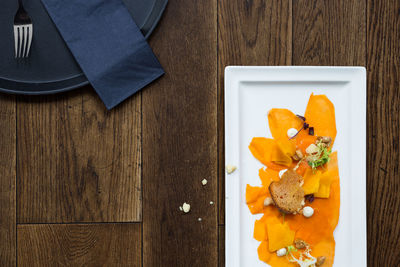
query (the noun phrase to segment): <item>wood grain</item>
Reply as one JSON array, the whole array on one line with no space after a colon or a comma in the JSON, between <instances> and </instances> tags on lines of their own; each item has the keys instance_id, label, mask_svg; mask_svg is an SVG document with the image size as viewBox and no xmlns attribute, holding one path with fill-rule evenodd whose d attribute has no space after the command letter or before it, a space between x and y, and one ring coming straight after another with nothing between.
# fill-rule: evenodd
<instances>
[{"instance_id":1,"label":"wood grain","mask_svg":"<svg viewBox=\"0 0 400 267\"><path fill-rule=\"evenodd\" d=\"M108 112L91 87L61 95L37 98L19 98L18 107L18 125L17 129L18 145L18 222L22 223L83 222L125 222L141 220L141 183L140 179L141 145L141 135L140 94L132 97L115 109Z\"/></svg>"},{"instance_id":2,"label":"wood grain","mask_svg":"<svg viewBox=\"0 0 400 267\"><path fill-rule=\"evenodd\" d=\"M225 266L225 227L224 225L220 225L218 228L219 234L218 238L219 240L218 259L219 257L218 266L222 267Z\"/></svg>"},{"instance_id":3,"label":"wood grain","mask_svg":"<svg viewBox=\"0 0 400 267\"><path fill-rule=\"evenodd\" d=\"M366 62L366 53L365 42L366 38L365 11L365 1L353 0L321 0L313 1L303 0L293 1L293 65L347 65L364 66Z\"/></svg>"},{"instance_id":4,"label":"wood grain","mask_svg":"<svg viewBox=\"0 0 400 267\"><path fill-rule=\"evenodd\" d=\"M18 225L18 262L20 266L53 266L51 267L61 266L141 266L141 225L138 223L130 224L112 224L64 225L60 224L38 225Z\"/></svg>"},{"instance_id":5,"label":"wood grain","mask_svg":"<svg viewBox=\"0 0 400 267\"><path fill-rule=\"evenodd\" d=\"M225 184L224 180L225 172L224 143L224 70L227 65L291 65L292 33L292 25L291 14L292 0L277 1L249 0L245 1L241 0L219 0L218 13L218 147L219 207L219 223L224 225L225 215Z\"/></svg>"},{"instance_id":6,"label":"wood grain","mask_svg":"<svg viewBox=\"0 0 400 267\"><path fill-rule=\"evenodd\" d=\"M400 173L399 169L400 155L400 55L400 1L373 1L369 0L367 8L367 40L368 62L367 66L368 88L368 112L367 116L368 126L368 155L367 159L368 173L367 185L368 235L368 265L373 266L400 266L400 252L399 248L400 238L400 196L399 192L400 184Z\"/></svg>"},{"instance_id":7,"label":"wood grain","mask_svg":"<svg viewBox=\"0 0 400 267\"><path fill-rule=\"evenodd\" d=\"M218 246L217 209L216 205L210 205L210 201L217 202L217 93L216 82L217 52L216 48L217 28L217 0L181 0L170 1L161 21L150 43L166 72L164 77L143 91L143 211L143 266L216 266L218 262ZM188 214L184 214L178 208L184 202L190 203L191 209ZM209 181L204 187L201 182L204 178Z\"/></svg>"},{"instance_id":8,"label":"wood grain","mask_svg":"<svg viewBox=\"0 0 400 267\"><path fill-rule=\"evenodd\" d=\"M0 208L0 266L16 266L16 181L16 127L16 111L15 98L11 96L0 95L0 152Z\"/></svg>"}]
</instances>

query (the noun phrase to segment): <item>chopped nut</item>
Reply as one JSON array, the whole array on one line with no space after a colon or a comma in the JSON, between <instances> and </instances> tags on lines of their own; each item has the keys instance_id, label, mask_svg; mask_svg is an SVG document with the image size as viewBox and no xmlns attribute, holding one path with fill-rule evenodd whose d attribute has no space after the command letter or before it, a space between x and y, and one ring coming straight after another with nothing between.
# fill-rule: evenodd
<instances>
[{"instance_id":1,"label":"chopped nut","mask_svg":"<svg viewBox=\"0 0 400 267\"><path fill-rule=\"evenodd\" d=\"M292 157L293 160L298 161L301 159L296 155L298 154L294 154Z\"/></svg>"},{"instance_id":2,"label":"chopped nut","mask_svg":"<svg viewBox=\"0 0 400 267\"><path fill-rule=\"evenodd\" d=\"M326 257L324 256L320 256L316 258L318 259L317 260L315 264L317 266L321 266L325 261Z\"/></svg>"},{"instance_id":3,"label":"chopped nut","mask_svg":"<svg viewBox=\"0 0 400 267\"><path fill-rule=\"evenodd\" d=\"M237 168L236 166L231 165L227 165L226 168L226 172L229 174L233 173Z\"/></svg>"},{"instance_id":4,"label":"chopped nut","mask_svg":"<svg viewBox=\"0 0 400 267\"><path fill-rule=\"evenodd\" d=\"M295 151L297 152L295 152L298 158L301 159L303 158L303 154L301 150L299 149L297 150Z\"/></svg>"},{"instance_id":5,"label":"chopped nut","mask_svg":"<svg viewBox=\"0 0 400 267\"><path fill-rule=\"evenodd\" d=\"M297 249L301 249L306 248L307 244L304 240L298 239L297 238L294 242L294 244Z\"/></svg>"},{"instance_id":6,"label":"chopped nut","mask_svg":"<svg viewBox=\"0 0 400 267\"><path fill-rule=\"evenodd\" d=\"M306 153L308 154L312 154L310 155L317 153L318 153L319 149L315 144L310 144L306 149Z\"/></svg>"},{"instance_id":7,"label":"chopped nut","mask_svg":"<svg viewBox=\"0 0 400 267\"><path fill-rule=\"evenodd\" d=\"M205 178L204 180L203 178L202 183L203 186L207 184L207 180Z\"/></svg>"},{"instance_id":8,"label":"chopped nut","mask_svg":"<svg viewBox=\"0 0 400 267\"><path fill-rule=\"evenodd\" d=\"M273 203L272 198L268 197L266 197L264 201L264 206L268 206L272 204Z\"/></svg>"},{"instance_id":9,"label":"chopped nut","mask_svg":"<svg viewBox=\"0 0 400 267\"><path fill-rule=\"evenodd\" d=\"M332 140L332 138L328 136L322 137L322 140L320 140L324 143L330 143Z\"/></svg>"},{"instance_id":10,"label":"chopped nut","mask_svg":"<svg viewBox=\"0 0 400 267\"><path fill-rule=\"evenodd\" d=\"M306 157L307 162L312 162L318 159L317 157L313 155L310 155Z\"/></svg>"},{"instance_id":11,"label":"chopped nut","mask_svg":"<svg viewBox=\"0 0 400 267\"><path fill-rule=\"evenodd\" d=\"M215 203L212 201L210 201L210 205L213 205Z\"/></svg>"},{"instance_id":12,"label":"chopped nut","mask_svg":"<svg viewBox=\"0 0 400 267\"><path fill-rule=\"evenodd\" d=\"M319 142L319 141L326 145L326 146L330 146L331 142L332 142L332 138L328 136L320 136L317 138L317 142Z\"/></svg>"}]
</instances>

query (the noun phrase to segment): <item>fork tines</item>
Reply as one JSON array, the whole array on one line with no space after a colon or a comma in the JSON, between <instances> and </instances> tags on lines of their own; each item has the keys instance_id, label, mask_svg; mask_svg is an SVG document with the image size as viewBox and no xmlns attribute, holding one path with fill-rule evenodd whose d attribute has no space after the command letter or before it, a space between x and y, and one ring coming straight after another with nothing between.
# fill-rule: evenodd
<instances>
[{"instance_id":1,"label":"fork tines","mask_svg":"<svg viewBox=\"0 0 400 267\"><path fill-rule=\"evenodd\" d=\"M14 25L14 30L15 52L15 57L18 58L28 57L29 55L32 40L33 30L33 25L31 24L23 24L19 25Z\"/></svg>"}]
</instances>

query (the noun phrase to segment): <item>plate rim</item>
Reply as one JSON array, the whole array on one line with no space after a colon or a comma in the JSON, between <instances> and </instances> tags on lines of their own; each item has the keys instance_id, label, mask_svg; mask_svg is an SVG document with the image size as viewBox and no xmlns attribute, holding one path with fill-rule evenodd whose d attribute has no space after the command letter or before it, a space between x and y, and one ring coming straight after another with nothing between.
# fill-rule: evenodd
<instances>
[{"instance_id":1,"label":"plate rim","mask_svg":"<svg viewBox=\"0 0 400 267\"><path fill-rule=\"evenodd\" d=\"M357 86L350 92L352 95L356 92L359 97L361 106L353 105L351 112L356 111L355 118L360 118L364 130L355 144L352 144L352 148L356 146L361 148L361 153L365 156L358 161L360 167L350 169L352 175L354 170L361 171L360 179L352 182L362 182L357 187L361 189L356 192L357 196L362 199L361 204L361 219L355 220L351 216L351 240L357 240L358 253L356 258L351 260L357 260L357 266L367 266L366 197L366 101L367 94L366 87L366 68L362 66L226 66L224 80L224 104L225 112L224 116L225 126L225 164L235 164L239 165L240 160L239 155L239 146L240 140L238 134L232 131L239 131L240 124L237 119L236 122L232 122L239 113L239 86L241 82L266 82L270 81L274 82L301 81L324 81L328 82L337 81L356 82ZM233 198L240 189L239 183L240 169L229 175L225 174L225 246L226 250L225 259L228 266L239 266L240 262L240 248L239 250L240 239L237 234L240 229L240 222L233 214L232 210L240 209L240 203L237 198ZM297 73L296 79L291 78L291 75L287 75L283 78L268 77L268 72L277 70ZM326 77L315 78L315 72L322 71L327 76L326 72L333 76L329 79ZM253 74L256 78L260 73L264 74L262 79L258 78L253 81L246 77ZM298 76L306 71L313 71L312 75ZM351 133L352 142L357 134ZM237 109L232 109L235 104Z\"/></svg>"}]
</instances>

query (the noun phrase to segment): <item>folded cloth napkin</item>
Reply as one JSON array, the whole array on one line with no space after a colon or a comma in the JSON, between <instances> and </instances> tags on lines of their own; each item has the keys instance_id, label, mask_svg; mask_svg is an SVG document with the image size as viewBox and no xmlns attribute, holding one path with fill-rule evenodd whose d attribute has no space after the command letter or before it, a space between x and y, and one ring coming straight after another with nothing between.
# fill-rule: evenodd
<instances>
[{"instance_id":1,"label":"folded cloth napkin","mask_svg":"<svg viewBox=\"0 0 400 267\"><path fill-rule=\"evenodd\" d=\"M164 71L127 9L121 0L41 0L82 70L108 109L111 109L136 92L162 75Z\"/></svg>"}]
</instances>

